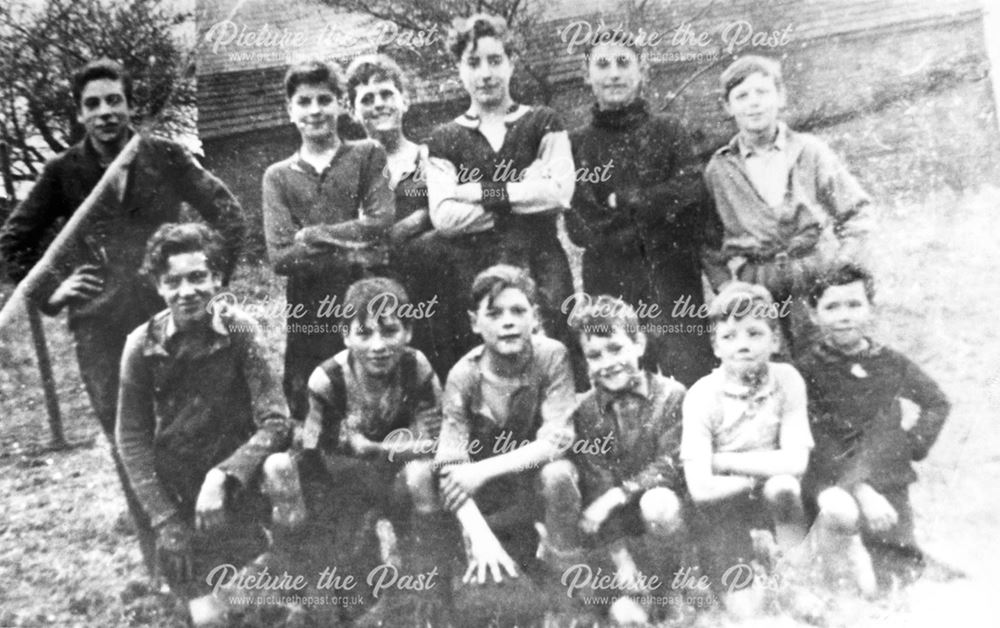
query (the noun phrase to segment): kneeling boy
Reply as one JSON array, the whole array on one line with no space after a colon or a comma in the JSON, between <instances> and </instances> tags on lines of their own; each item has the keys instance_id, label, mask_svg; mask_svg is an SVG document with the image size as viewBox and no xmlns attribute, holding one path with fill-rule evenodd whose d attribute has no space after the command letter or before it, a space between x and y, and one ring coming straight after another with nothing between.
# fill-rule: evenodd
<instances>
[{"instance_id":1,"label":"kneeling boy","mask_svg":"<svg viewBox=\"0 0 1000 628\"><path fill-rule=\"evenodd\" d=\"M261 524L266 522L266 511L256 489L260 467L267 455L288 446L291 427L282 390L267 364L254 321L232 309L212 308L213 299L219 290L225 260L223 243L219 235L202 224L165 224L154 233L147 245L143 271L153 278L168 307L128 335L122 359L116 437L126 472L157 536L156 545L160 572L176 593L190 599L204 592L207 572L222 564L240 565L262 552L266 544ZM197 624L199 604L191 602ZM214 605L206 597L200 604Z\"/></svg>"},{"instance_id":2,"label":"kneeling boy","mask_svg":"<svg viewBox=\"0 0 1000 628\"><path fill-rule=\"evenodd\" d=\"M936 383L909 359L866 335L872 316L873 279L863 267L846 263L821 277L808 296L813 318L823 337L797 363L808 388L811 425L816 442L803 484L807 510L818 518L809 537L835 553L853 536L856 549L858 531L875 564L875 573L884 586L894 573L906 580L918 575L924 559L914 537L914 524L908 486L917 480L911 462L923 460L938 436L950 410L949 401ZM854 561L856 584L869 595L875 591L875 579L864 559ZM904 427L900 399L915 403L921 413L911 428Z\"/></svg>"},{"instance_id":3,"label":"kneeling boy","mask_svg":"<svg viewBox=\"0 0 1000 628\"><path fill-rule=\"evenodd\" d=\"M394 280L375 276L357 281L344 293L344 350L319 365L309 378L310 408L303 430L301 451L271 455L265 464L265 490L274 505L273 517L281 533L300 531L308 519L308 540L327 544L343 537L344 528L367 526L366 512L387 518L398 528L410 529L409 508L421 514L438 511L433 486L430 457L440 424L440 385L424 354L408 346L412 330L409 319L399 313L411 302L403 288ZM324 556L343 561L344 557L331 555L327 546ZM385 554L382 559L395 563L395 558Z\"/></svg>"},{"instance_id":4,"label":"kneeling boy","mask_svg":"<svg viewBox=\"0 0 1000 628\"><path fill-rule=\"evenodd\" d=\"M754 555L750 529L774 527L779 548L789 549L804 537L804 523L798 478L804 473L813 443L808 424L805 385L799 373L789 364L770 362L770 358L778 349L777 308L765 288L734 281L715 298L708 313L714 326L712 342L721 366L692 386L684 401L681 453L688 489L696 507L699 544L702 549L702 566L714 586L726 590L725 603L732 612L741 613L753 596L737 594L742 587L733 578Z\"/></svg>"}]
</instances>

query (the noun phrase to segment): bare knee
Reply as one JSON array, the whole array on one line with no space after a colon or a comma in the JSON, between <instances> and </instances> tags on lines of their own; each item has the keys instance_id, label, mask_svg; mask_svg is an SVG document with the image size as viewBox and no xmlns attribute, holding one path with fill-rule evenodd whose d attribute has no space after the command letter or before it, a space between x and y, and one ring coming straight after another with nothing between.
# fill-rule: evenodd
<instances>
[{"instance_id":1,"label":"bare knee","mask_svg":"<svg viewBox=\"0 0 1000 628\"><path fill-rule=\"evenodd\" d=\"M546 499L550 500L564 493L568 490L574 490L577 484L578 474L575 466L569 461L564 459L550 462L543 466L540 472L540 477L543 493Z\"/></svg>"},{"instance_id":2,"label":"bare knee","mask_svg":"<svg viewBox=\"0 0 1000 628\"><path fill-rule=\"evenodd\" d=\"M658 487L646 491L641 497L639 501L640 512L648 530L652 532L661 532L668 533L678 530L682 524L681 503L677 496L672 490L662 487Z\"/></svg>"},{"instance_id":3,"label":"bare knee","mask_svg":"<svg viewBox=\"0 0 1000 628\"><path fill-rule=\"evenodd\" d=\"M282 452L269 455L263 465L262 471L265 481L265 486L275 488L285 485L285 480L289 474L296 471L295 464L291 456L288 452Z\"/></svg>"},{"instance_id":4,"label":"bare knee","mask_svg":"<svg viewBox=\"0 0 1000 628\"><path fill-rule=\"evenodd\" d=\"M768 479L763 488L763 496L769 508L778 519L783 520L794 518L802 512L801 492L799 480L792 475L776 475Z\"/></svg>"},{"instance_id":5,"label":"bare knee","mask_svg":"<svg viewBox=\"0 0 1000 628\"><path fill-rule=\"evenodd\" d=\"M832 487L821 492L817 498L820 520L824 526L837 531L850 533L857 532L860 521L860 513L856 501L847 491L837 487Z\"/></svg>"},{"instance_id":6,"label":"bare knee","mask_svg":"<svg viewBox=\"0 0 1000 628\"><path fill-rule=\"evenodd\" d=\"M430 513L439 510L433 472L433 462L429 460L416 460L407 464L404 468L404 473L407 490L415 510L420 513Z\"/></svg>"}]
</instances>

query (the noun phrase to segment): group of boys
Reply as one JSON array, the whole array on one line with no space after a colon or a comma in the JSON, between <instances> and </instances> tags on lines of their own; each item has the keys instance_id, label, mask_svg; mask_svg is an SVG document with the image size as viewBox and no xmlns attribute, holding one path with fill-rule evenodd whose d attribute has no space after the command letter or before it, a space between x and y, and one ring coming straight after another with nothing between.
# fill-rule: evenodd
<instances>
[{"instance_id":1,"label":"group of boys","mask_svg":"<svg viewBox=\"0 0 1000 628\"><path fill-rule=\"evenodd\" d=\"M740 130L698 177L683 130L641 100L641 55L626 42L599 43L587 52L588 78L597 99L591 123L568 136L553 110L516 104L510 96L511 57L503 21L477 15L450 38L471 109L434 132L428 145L426 193L431 230L394 240L394 203L385 151L375 140L344 141L337 132L342 87L332 66L318 62L290 69L285 84L289 115L303 140L298 153L263 174L263 215L269 256L279 274L288 275L288 301L306 309L289 321L319 329L332 321L320 312L336 298L340 333L288 333L283 391L267 365L255 321L214 299L230 272L244 223L229 191L174 143L143 139L105 191L71 257L51 269L33 298L51 312L68 305L87 390L108 434L149 564L188 598L195 623L222 622L230 609L205 577L220 565L287 566L298 559L331 564L347 552L362 565L376 545L382 562L422 576L434 612L536 596L535 584L593 559L614 573L612 616L621 622L648 620L649 574L669 575L693 562L734 613L757 607L756 588L731 583L734 570L761 554L750 530L772 528L782 562L801 566L818 556L847 555L846 580L873 596L893 564L920 565L907 486L917 479L909 462L926 457L949 411L943 392L914 363L868 338L874 280L855 260L868 198L834 154L817 137L793 132L778 119L785 96L778 64L754 55L736 60L721 76L726 108ZM0 247L16 273L24 274L38 256L32 246L54 222L71 214L130 139L131 83L116 64L98 62L76 76L74 96L88 137L48 165L35 189L4 226ZM699 312L703 268L717 294L703 317L673 314L653 322L705 322L704 331L647 332L633 305L683 303ZM570 268L557 237L556 217L569 207L568 232L584 249L584 288L603 295L559 312L571 290ZM457 554L468 560L463 582L496 587L493 597L451 588L448 565ZM408 307L435 288L450 292L435 317L415 322ZM573 160L586 168L614 162L621 169L608 180L574 180ZM176 198L188 201L226 235L194 223L179 224ZM139 260L168 309L158 314L135 270ZM903 428L899 399L915 401L921 412L913 427ZM498 162L517 175L489 180Z\"/></svg>"}]
</instances>

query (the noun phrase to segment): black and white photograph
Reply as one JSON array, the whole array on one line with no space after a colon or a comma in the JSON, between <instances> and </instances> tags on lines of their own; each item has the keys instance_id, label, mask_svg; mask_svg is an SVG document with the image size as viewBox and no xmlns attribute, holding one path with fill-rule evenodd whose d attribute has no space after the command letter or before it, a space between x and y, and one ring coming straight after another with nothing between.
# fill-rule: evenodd
<instances>
[{"instance_id":1,"label":"black and white photograph","mask_svg":"<svg viewBox=\"0 0 1000 628\"><path fill-rule=\"evenodd\" d=\"M534 627L787 628L993 626L1000 559L1000 430L1000 332L995 330L1000 196L1000 5L977 0L6 0L0 14L0 628Z\"/></svg>"}]
</instances>

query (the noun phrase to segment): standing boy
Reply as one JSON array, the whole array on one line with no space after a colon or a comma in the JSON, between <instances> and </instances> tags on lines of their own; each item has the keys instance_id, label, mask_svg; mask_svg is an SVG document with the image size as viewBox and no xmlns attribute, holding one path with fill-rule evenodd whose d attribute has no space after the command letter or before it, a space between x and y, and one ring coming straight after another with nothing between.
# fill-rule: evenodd
<instances>
[{"instance_id":1,"label":"standing boy","mask_svg":"<svg viewBox=\"0 0 1000 628\"><path fill-rule=\"evenodd\" d=\"M779 63L767 58L749 55L736 60L720 76L726 112L734 119L739 133L713 155L705 171L705 182L722 228L704 252L706 271L714 289L733 278L765 286L779 303L789 302L788 316L782 318L782 331L794 356L808 348L817 332L809 320L806 293L822 269L837 260L850 260L859 255L870 199L841 161L822 140L812 135L793 131L779 118L786 99Z\"/></svg>"},{"instance_id":2,"label":"standing boy","mask_svg":"<svg viewBox=\"0 0 1000 628\"><path fill-rule=\"evenodd\" d=\"M911 462L923 460L936 440L950 410L949 402L937 384L909 359L867 336L873 315L872 302L874 291L872 276L861 266L849 264L833 269L821 277L809 294L812 316L823 338L796 362L807 384L812 430L816 443L803 484L808 512L817 517L814 532L829 550L837 536L860 534L875 563L876 574L885 586L894 574L908 581L918 575L925 559L914 538L914 521L908 486L917 480ZM919 415L912 427L904 428L900 399L907 399L919 407ZM859 569L854 576L864 592L872 593L875 582ZM863 568L864 558L854 561Z\"/></svg>"},{"instance_id":3,"label":"standing boy","mask_svg":"<svg viewBox=\"0 0 1000 628\"><path fill-rule=\"evenodd\" d=\"M148 239L161 224L177 221L185 201L225 236L225 254L217 270L224 281L231 275L244 235L244 220L239 203L221 181L201 167L188 151L174 141L142 136L135 151L104 190L67 249L58 256L59 262L46 269L45 278L28 298L44 313L54 315L68 307L68 322L74 341L81 375L95 415L112 446L112 455L135 523L147 568L153 573L152 535L125 477L114 441L119 368L126 335L164 306L162 300L139 272ZM48 162L28 196L16 207L0 231L0 251L14 280L22 280L44 253L41 245L50 230L71 217L135 133L131 123L133 96L131 76L118 63L106 59L90 62L71 77L77 120L86 130L85 138Z\"/></svg>"},{"instance_id":4,"label":"standing boy","mask_svg":"<svg viewBox=\"0 0 1000 628\"><path fill-rule=\"evenodd\" d=\"M143 266L169 307L129 334L122 359L117 429L117 441L128 478L155 532L159 571L177 594L190 599L207 592L206 575L218 565L246 563L266 547L261 524L266 522L266 509L259 497L259 469L268 454L287 448L290 434L287 407L275 377L271 374L255 322L237 311L212 308L212 300L220 289L225 257L220 237L202 224L165 224L150 238ZM191 601L196 621L199 609L224 612L212 597Z\"/></svg>"},{"instance_id":5,"label":"standing boy","mask_svg":"<svg viewBox=\"0 0 1000 628\"><path fill-rule=\"evenodd\" d=\"M704 329L704 322L693 315L704 303L699 254L700 237L703 232L699 175L686 131L674 118L652 113L641 95L644 77L642 61L635 47L615 42L594 45L587 56L587 78L596 99L590 123L571 132L574 162L583 176L577 182L573 199L573 212L567 214L567 228L575 243L583 247L583 287L590 295L611 294L646 310L643 322L647 327L649 365L689 386L715 366L708 334L694 331Z\"/></svg>"},{"instance_id":6,"label":"standing boy","mask_svg":"<svg viewBox=\"0 0 1000 628\"><path fill-rule=\"evenodd\" d=\"M547 335L567 344L571 340L565 318L558 309L573 290L569 263L557 235L557 215L569 207L575 181L569 139L556 112L547 107L531 107L514 102L509 91L513 69L510 33L502 19L477 13L463 22L450 33L449 46L458 62L459 76L471 99L468 111L436 129L429 140L428 192L430 219L436 231L421 241L424 253L439 277L456 291L465 291L479 272L494 264L503 263L525 268L539 288L540 313ZM464 325L463 309L443 302L438 315L433 318L435 348L430 360L441 374L477 342Z\"/></svg>"},{"instance_id":7,"label":"standing boy","mask_svg":"<svg viewBox=\"0 0 1000 628\"><path fill-rule=\"evenodd\" d=\"M750 589L734 591L733 569L748 563L754 554L750 531L754 527L774 528L780 549L789 549L801 540L805 532L798 477L804 473L812 443L806 411L806 390L802 378L792 365L769 361L778 346L778 309L765 288L735 281L719 293L710 305L709 316L713 326L713 347L722 365L691 387L684 401L681 453L689 493L695 505L697 534L702 553L702 566L715 588L728 589L724 603L737 616L755 609Z\"/></svg>"},{"instance_id":8,"label":"standing boy","mask_svg":"<svg viewBox=\"0 0 1000 628\"><path fill-rule=\"evenodd\" d=\"M572 494L571 507L582 531L607 550L614 567L620 594L640 592L641 572L667 581L677 568L683 524L680 496L685 493L679 458L684 387L675 380L641 369L638 364L645 350L646 339L634 309L620 299L602 296L569 320L572 327L578 334L594 387L584 395L572 417L575 434L574 452L568 460L551 463L551 467L562 470L564 490ZM576 538L575 530L548 530L553 555L574 558L567 545ZM630 537L639 537L641 571L625 541ZM564 560L563 568L572 566Z\"/></svg>"},{"instance_id":9,"label":"standing boy","mask_svg":"<svg viewBox=\"0 0 1000 628\"><path fill-rule=\"evenodd\" d=\"M291 67L284 78L288 113L302 140L297 154L270 166L264 174L262 195L264 228L269 257L277 273L287 276L288 325L285 358L284 387L294 420L303 421L308 410L307 380L318 364L343 349L343 339L336 329L336 303L351 282L386 265L388 258L388 233L393 221L393 201L386 174L386 151L374 140L345 141L338 136L337 118L341 112L342 82L336 69L330 65L315 61Z\"/></svg>"}]
</instances>

